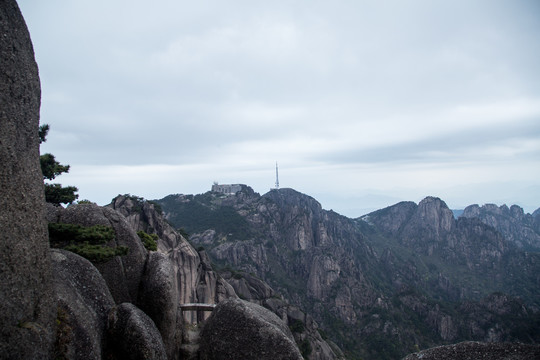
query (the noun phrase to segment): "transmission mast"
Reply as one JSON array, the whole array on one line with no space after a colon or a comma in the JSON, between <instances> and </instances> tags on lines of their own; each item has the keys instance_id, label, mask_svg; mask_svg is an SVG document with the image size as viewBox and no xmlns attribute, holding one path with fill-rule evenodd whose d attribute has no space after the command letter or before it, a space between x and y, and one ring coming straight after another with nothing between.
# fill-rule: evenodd
<instances>
[{"instance_id":1,"label":"transmission mast","mask_svg":"<svg viewBox=\"0 0 540 360\"><path fill-rule=\"evenodd\" d=\"M275 189L279 189L279 185L278 170L278 165L276 161L276 176Z\"/></svg>"}]
</instances>

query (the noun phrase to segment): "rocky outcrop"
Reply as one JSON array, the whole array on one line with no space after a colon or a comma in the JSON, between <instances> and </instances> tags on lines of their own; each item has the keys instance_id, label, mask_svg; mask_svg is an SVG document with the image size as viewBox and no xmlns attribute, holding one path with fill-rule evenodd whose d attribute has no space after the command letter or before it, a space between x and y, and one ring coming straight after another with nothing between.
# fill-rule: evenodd
<instances>
[{"instance_id":1,"label":"rocky outcrop","mask_svg":"<svg viewBox=\"0 0 540 360\"><path fill-rule=\"evenodd\" d=\"M520 298L514 298L502 293L494 293L478 302L465 302L460 305L458 310L461 315L460 326L462 336L466 339L473 339L486 342L515 342L540 343L540 337L538 323L540 319L540 314L527 306Z\"/></svg>"},{"instance_id":2,"label":"rocky outcrop","mask_svg":"<svg viewBox=\"0 0 540 360\"><path fill-rule=\"evenodd\" d=\"M182 324L181 313L178 307L178 291L174 271L172 264L166 256L159 252L150 252L149 257L141 282L137 304L155 323L161 334L164 343L167 349L168 358L173 360L178 352L182 334Z\"/></svg>"},{"instance_id":3,"label":"rocky outcrop","mask_svg":"<svg viewBox=\"0 0 540 360\"><path fill-rule=\"evenodd\" d=\"M52 222L82 225L87 227L98 225L113 227L116 237L107 245L113 247L126 246L129 250L127 255L120 257L114 257L111 261L95 264L105 279L117 304L127 302L136 303L140 285L147 258L147 251L135 231L122 215L112 209L91 204L72 205L67 208L49 206L47 218Z\"/></svg>"},{"instance_id":4,"label":"rocky outcrop","mask_svg":"<svg viewBox=\"0 0 540 360\"><path fill-rule=\"evenodd\" d=\"M0 354L5 358L47 358L52 348L56 310L51 279L51 267L44 210L43 180L39 162L39 138L38 134L40 99L40 83L31 40L25 23L15 0L0 1L0 197L0 324Z\"/></svg>"},{"instance_id":5,"label":"rocky outcrop","mask_svg":"<svg viewBox=\"0 0 540 360\"><path fill-rule=\"evenodd\" d=\"M506 205L499 206L492 204L487 204L481 206L475 204L465 208L462 216L469 218L477 218L486 224L491 226L503 234L505 238L515 244L520 248L527 250L540 250L540 215L536 212L532 214L525 214L522 208L516 205L512 205L509 209Z\"/></svg>"},{"instance_id":6,"label":"rocky outcrop","mask_svg":"<svg viewBox=\"0 0 540 360\"><path fill-rule=\"evenodd\" d=\"M54 270L54 285L55 293L58 303L58 324L57 345L55 357L71 359L99 359L104 356L106 345L107 319L109 311L113 308L114 302L106 283L100 273L88 260L68 251L52 249L51 252Z\"/></svg>"},{"instance_id":7,"label":"rocky outcrop","mask_svg":"<svg viewBox=\"0 0 540 360\"><path fill-rule=\"evenodd\" d=\"M360 220L372 225L371 217L375 217L377 220L377 224L379 228L390 235L395 236L399 234L403 228L408 222L417 209L418 205L413 202L401 202L396 204L361 217Z\"/></svg>"},{"instance_id":8,"label":"rocky outcrop","mask_svg":"<svg viewBox=\"0 0 540 360\"><path fill-rule=\"evenodd\" d=\"M433 197L427 197L420 202L412 215L405 225L401 233L401 237L405 243L415 247L417 241L423 244L433 242L438 242L446 240L454 228L455 224L453 213L441 199ZM431 255L432 250L430 248L427 253Z\"/></svg>"},{"instance_id":9,"label":"rocky outcrop","mask_svg":"<svg viewBox=\"0 0 540 360\"><path fill-rule=\"evenodd\" d=\"M219 303L208 320L201 335L201 360L231 359L259 359L263 360L290 359L301 360L302 356L288 327L272 312L258 305L238 299L231 299Z\"/></svg>"},{"instance_id":10,"label":"rocky outcrop","mask_svg":"<svg viewBox=\"0 0 540 360\"><path fill-rule=\"evenodd\" d=\"M158 235L158 251L166 255L171 262L178 292L177 297L179 303L208 303L213 304L230 297L236 297L233 289L214 272L208 262L204 263L204 258L173 228L168 224L153 203L144 200L133 196L117 196L109 206L125 216L127 222L136 230L140 230Z\"/></svg>"},{"instance_id":11,"label":"rocky outcrop","mask_svg":"<svg viewBox=\"0 0 540 360\"><path fill-rule=\"evenodd\" d=\"M229 270L223 273L241 297L270 308L291 326L297 325L294 307L305 309L320 325L320 330L356 356L364 358L395 359L418 347L429 347L442 343L469 339L488 341L539 341L529 337L524 329L537 328L533 309L540 301L538 272L540 260L539 254L521 252L495 229L477 219L461 218L457 220L441 198L429 197L419 203L403 202L357 219L349 219L322 208L314 199L291 189L272 190L262 197L246 187L234 195L225 196L211 192L199 195L172 195L156 202L162 206L166 217L189 232L198 229L189 238L197 246L204 246L213 261ZM511 297L522 296L528 301L525 312L529 317L509 319L506 315L497 315L486 309L483 298L496 291L508 291ZM257 281L268 284L281 295L267 297L271 291ZM197 222L190 212L204 213L204 221ZM305 339L294 333L298 345ZM481 334L476 327L493 330ZM280 297L293 305L289 307L281 302ZM266 294L264 299L257 297L257 293ZM214 225L208 221L213 216L216 220ZM223 219L230 221L223 227ZM485 321L477 318L481 313Z\"/></svg>"},{"instance_id":12,"label":"rocky outcrop","mask_svg":"<svg viewBox=\"0 0 540 360\"><path fill-rule=\"evenodd\" d=\"M408 203L400 203L385 209L374 212L360 219L379 231L386 237L399 243L399 247L406 251L410 251L416 255L439 258L444 262L448 262L458 266L464 266L469 271L475 272L479 270L489 272L495 278L499 277L505 264L504 258L510 258L514 247L505 240L503 236L493 228L476 219L462 218L455 220L451 211L444 202L437 198L429 197L420 202L418 206L413 206ZM416 283L420 282L417 265L400 266L393 259L393 254L389 249L397 245L389 242L381 257L386 267L393 268L393 282L397 285ZM450 279L451 274L445 274L437 271L437 279L432 279L429 286L436 285L439 290L445 290L445 294L453 299L473 296L473 292L478 290L470 288L456 288L455 279ZM428 266L434 273L437 269L435 265L424 264L421 266ZM418 258L412 262L418 263ZM396 267L400 268L396 274Z\"/></svg>"},{"instance_id":13,"label":"rocky outcrop","mask_svg":"<svg viewBox=\"0 0 540 360\"><path fill-rule=\"evenodd\" d=\"M144 360L148 359L163 360L168 360L164 344L161 336L153 321L142 311L132 304L128 303L123 303L112 310L108 319L108 329L109 337L108 339L111 344L111 357L118 359L124 359L127 357L134 360Z\"/></svg>"},{"instance_id":14,"label":"rocky outcrop","mask_svg":"<svg viewBox=\"0 0 540 360\"><path fill-rule=\"evenodd\" d=\"M54 358L71 359L124 359L128 353L130 359L174 359L177 354L173 350L168 358L161 333L148 315L132 303L124 303L116 306L107 284L101 274L90 261L68 251L53 249L51 251L54 268L54 281L55 291L58 303L57 333ZM160 313L167 308L158 303L164 299L156 299L155 303L156 307L151 310L160 320L166 316L166 312ZM162 332L169 336L166 320L161 323L163 328ZM158 291L155 295L165 295ZM160 289L159 284L154 287Z\"/></svg>"},{"instance_id":15,"label":"rocky outcrop","mask_svg":"<svg viewBox=\"0 0 540 360\"><path fill-rule=\"evenodd\" d=\"M502 360L525 360L536 359L540 357L540 345L534 345L515 343L491 343L469 342L463 342L456 344L443 346L432 348L406 356L403 360L415 360L419 359L426 360L475 360L479 359Z\"/></svg>"},{"instance_id":16,"label":"rocky outcrop","mask_svg":"<svg viewBox=\"0 0 540 360\"><path fill-rule=\"evenodd\" d=\"M343 358L342 352L335 344L324 340L319 332L320 328L314 319L296 306L290 304L272 289L268 284L252 275L244 272L237 272L225 271L221 274L233 288L239 297L250 302L258 304L270 310L278 316L292 331L294 339L299 346L303 356L311 360L325 360Z\"/></svg>"}]
</instances>

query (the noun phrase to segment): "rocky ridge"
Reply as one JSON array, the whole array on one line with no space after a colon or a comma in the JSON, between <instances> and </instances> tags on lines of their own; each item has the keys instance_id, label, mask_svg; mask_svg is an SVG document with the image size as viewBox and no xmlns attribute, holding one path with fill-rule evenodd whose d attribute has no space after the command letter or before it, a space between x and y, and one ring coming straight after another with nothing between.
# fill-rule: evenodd
<instances>
[{"instance_id":1,"label":"rocky ridge","mask_svg":"<svg viewBox=\"0 0 540 360\"><path fill-rule=\"evenodd\" d=\"M218 267L252 274L268 283L293 304L304 309L320 324L321 330L348 352L347 357L360 356L364 358L395 358L422 347L463 340L536 342L540 340L529 336L536 317L539 295L537 288L538 254L524 253L495 229L477 219L461 218L457 220L442 200L430 196L417 204L409 202L400 203L358 219L349 219L331 211L325 211L315 199L290 189L273 190L262 196L245 186L236 195L228 196L211 192L199 195L171 195L158 201L169 221L190 233L190 241L196 246L203 246ZM187 210L204 218L215 218L213 226L182 215ZM508 320L517 308L525 309L513 322ZM228 219L228 226L224 227L220 218Z\"/></svg>"},{"instance_id":2,"label":"rocky ridge","mask_svg":"<svg viewBox=\"0 0 540 360\"><path fill-rule=\"evenodd\" d=\"M462 217L473 218L478 218L484 223L491 226L504 235L504 237L522 249L536 251L540 251L540 208L531 214L525 214L522 208L516 205L509 206L503 205L500 207L494 204L487 204L480 206L475 204L465 208Z\"/></svg>"},{"instance_id":3,"label":"rocky ridge","mask_svg":"<svg viewBox=\"0 0 540 360\"><path fill-rule=\"evenodd\" d=\"M157 234L159 238L158 243L158 251L167 256L173 265L177 275L176 284L185 288L181 292L184 297L180 297L179 303L200 303L217 304L226 299L240 297L250 302L261 305L279 316L285 325L289 325L301 323L302 331L295 331L293 337L299 345L303 344L307 358L314 360L336 359L342 356L341 352L336 345L330 345L320 336L315 321L298 308L291 305L277 294L269 285L247 273L223 273L219 274L213 271L213 267L206 251L202 248L196 250L175 230L171 226L160 213L160 208L157 204L134 196L123 195L115 198L109 206L124 215L128 223L135 229ZM180 249L188 246L190 252L186 255ZM307 356L307 349L310 349Z\"/></svg>"},{"instance_id":4,"label":"rocky ridge","mask_svg":"<svg viewBox=\"0 0 540 360\"><path fill-rule=\"evenodd\" d=\"M203 249L197 251L163 219L155 204L133 196L117 196L107 208L92 204L78 204L64 208L48 205L47 218L50 223L75 224L88 227L97 225L114 228L115 237L107 245L113 247L124 246L129 249L128 255L114 257L109 261L92 263L75 254L61 250L53 250L55 292L59 306L59 330L54 354L61 358L122 358L128 349L132 358L178 359L194 359L204 355L208 359L221 358L220 352L208 352L205 346L215 346L216 339L211 339L213 332L201 332L212 317L209 312L183 311L180 305L192 303L219 304L228 299L237 299L235 288L254 303L271 304L256 311L257 316L248 317L244 328L238 328L234 336L247 339L259 331L270 331L276 342L274 349L259 345L258 359L272 359L288 353L300 355L297 343L310 350L306 357L312 359L336 359L340 349L330 347L316 331L316 323L297 308L290 306L282 299L267 299L275 294L268 285L247 275L231 278L234 286L213 270L211 262ZM157 235L157 251L146 251L138 234L139 229ZM258 319L273 316L287 332L266 329L266 322ZM236 338L226 337L230 330L220 335L220 346L230 349ZM292 335L287 325L294 321L299 321L303 329ZM241 302L239 306L247 311L252 306ZM220 311L221 317L231 316L226 309Z\"/></svg>"}]
</instances>

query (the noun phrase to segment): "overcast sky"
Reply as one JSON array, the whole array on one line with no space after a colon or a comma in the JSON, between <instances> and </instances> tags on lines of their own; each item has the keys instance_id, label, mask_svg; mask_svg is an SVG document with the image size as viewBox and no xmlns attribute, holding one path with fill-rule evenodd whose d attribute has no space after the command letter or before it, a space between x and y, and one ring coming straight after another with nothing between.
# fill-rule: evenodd
<instances>
[{"instance_id":1,"label":"overcast sky","mask_svg":"<svg viewBox=\"0 0 540 360\"><path fill-rule=\"evenodd\" d=\"M40 71L42 90L41 122L52 126L41 153L52 152L61 163L71 165L70 173L56 178L61 184L78 186L80 197L105 205L116 195L129 193L153 200L173 193L194 194L208 192L213 182L247 184L263 195L275 184L275 161L279 163L280 186L293 188L319 200L323 207L354 218L405 199L417 202L427 196L438 196L454 209L476 203L519 204L529 213L540 207L540 6L539 0L283 1L187 1L18 0L29 28Z\"/></svg>"}]
</instances>

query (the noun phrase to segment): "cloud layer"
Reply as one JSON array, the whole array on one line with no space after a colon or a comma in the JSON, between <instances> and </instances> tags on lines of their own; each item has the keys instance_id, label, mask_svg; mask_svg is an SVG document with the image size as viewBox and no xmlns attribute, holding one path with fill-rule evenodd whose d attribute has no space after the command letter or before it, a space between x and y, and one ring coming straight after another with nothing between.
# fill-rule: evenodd
<instances>
[{"instance_id":1,"label":"cloud layer","mask_svg":"<svg viewBox=\"0 0 540 360\"><path fill-rule=\"evenodd\" d=\"M323 206L351 216L401 200L419 200L426 195L440 196L455 208L477 202L516 202L530 211L540 206L540 69L537 64L540 57L540 5L536 0L498 1L394 1L386 2L356 1L196 2L158 0L150 4L140 1L19 1L31 33L42 80L42 120L53 128L42 150L54 153L58 159L73 166L71 172L58 180L79 186L81 196L104 204L117 194L129 192L152 199L172 193L200 193L209 189L212 181L247 183L263 194L274 184L274 164L279 161L282 186L295 188L321 200Z\"/></svg>"}]
</instances>

